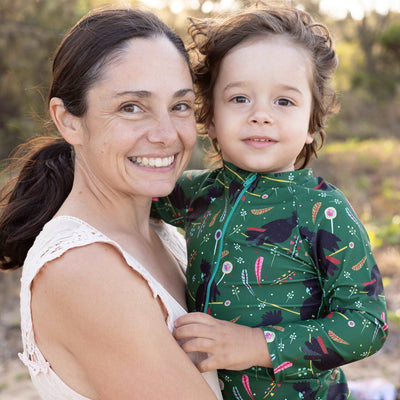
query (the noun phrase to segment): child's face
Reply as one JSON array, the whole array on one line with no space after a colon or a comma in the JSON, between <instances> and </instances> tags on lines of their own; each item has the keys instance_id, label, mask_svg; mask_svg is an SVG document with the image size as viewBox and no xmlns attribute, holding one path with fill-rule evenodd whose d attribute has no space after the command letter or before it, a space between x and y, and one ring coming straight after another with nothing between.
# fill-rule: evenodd
<instances>
[{"instance_id":1,"label":"child's face","mask_svg":"<svg viewBox=\"0 0 400 400\"><path fill-rule=\"evenodd\" d=\"M223 159L233 163L244 170L270 173L294 170L294 163L305 143L311 143L314 139L308 131L312 102L311 86L312 78L312 67L310 55L305 49L296 45L283 35L277 36L259 37L247 40L230 50L222 61L214 90L214 115L213 122L209 129L209 136L217 139L222 152Z\"/></svg>"}]
</instances>

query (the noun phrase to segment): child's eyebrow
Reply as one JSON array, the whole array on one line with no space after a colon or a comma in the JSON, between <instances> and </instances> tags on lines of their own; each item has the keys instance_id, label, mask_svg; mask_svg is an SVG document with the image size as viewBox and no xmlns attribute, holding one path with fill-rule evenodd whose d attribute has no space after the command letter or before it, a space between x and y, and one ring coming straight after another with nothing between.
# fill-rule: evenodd
<instances>
[{"instance_id":1,"label":"child's eyebrow","mask_svg":"<svg viewBox=\"0 0 400 400\"><path fill-rule=\"evenodd\" d=\"M302 95L303 95L303 91L301 90L297 87L285 84L281 84L280 87L283 90L289 91L293 91L298 93Z\"/></svg>"},{"instance_id":2,"label":"child's eyebrow","mask_svg":"<svg viewBox=\"0 0 400 400\"><path fill-rule=\"evenodd\" d=\"M223 89L223 93L233 88L245 88L248 83L245 81L234 81L236 82L231 82L226 85ZM297 87L287 84L283 83L277 85L278 89L286 91L292 91L297 93L303 95L303 91Z\"/></svg>"},{"instance_id":3,"label":"child's eyebrow","mask_svg":"<svg viewBox=\"0 0 400 400\"><path fill-rule=\"evenodd\" d=\"M245 86L246 86L247 81L238 81L234 82L231 82L226 85L223 89L224 92L232 88L241 88Z\"/></svg>"}]
</instances>

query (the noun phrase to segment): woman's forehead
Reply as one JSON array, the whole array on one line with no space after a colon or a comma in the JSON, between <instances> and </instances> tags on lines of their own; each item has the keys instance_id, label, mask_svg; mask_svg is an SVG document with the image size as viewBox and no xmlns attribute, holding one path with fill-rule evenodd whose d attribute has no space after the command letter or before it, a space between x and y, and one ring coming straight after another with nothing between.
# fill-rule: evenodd
<instances>
[{"instance_id":1,"label":"woman's forehead","mask_svg":"<svg viewBox=\"0 0 400 400\"><path fill-rule=\"evenodd\" d=\"M89 91L97 92L101 90L115 93L131 91L140 92L158 92L164 90L176 91L186 88L192 88L192 80L188 64L181 53L177 50L173 43L166 37L154 37L150 38L136 38L130 40L107 60L102 66L99 79L94 83Z\"/></svg>"}]
</instances>

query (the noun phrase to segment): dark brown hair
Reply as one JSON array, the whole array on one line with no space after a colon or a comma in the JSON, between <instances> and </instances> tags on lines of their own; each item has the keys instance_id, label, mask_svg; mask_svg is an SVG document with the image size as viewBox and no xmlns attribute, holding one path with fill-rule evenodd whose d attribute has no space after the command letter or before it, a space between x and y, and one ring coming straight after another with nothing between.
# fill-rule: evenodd
<instances>
[{"instance_id":1,"label":"dark brown hair","mask_svg":"<svg viewBox=\"0 0 400 400\"><path fill-rule=\"evenodd\" d=\"M311 159L323 145L325 137L325 124L327 116L337 111L336 96L335 91L329 86L332 75L338 64L337 58L329 32L325 26L315 22L308 13L286 5L266 4L258 1L256 5L224 18L206 19L202 20L190 19L189 33L193 41L189 48L195 77L195 84L198 96L196 114L200 134L206 135L209 126L213 118L213 92L222 60L229 51L243 41L258 36L285 35L296 44L302 47L308 51L313 68L312 97L313 102L309 125L309 132L314 134L315 140L310 144L305 144L295 163L296 170L306 167ZM212 143L215 151L214 159L218 160L222 159L217 140L213 139Z\"/></svg>"},{"instance_id":2,"label":"dark brown hair","mask_svg":"<svg viewBox=\"0 0 400 400\"><path fill-rule=\"evenodd\" d=\"M16 167L19 171L15 180L9 180L8 184L2 188L0 196L0 268L5 270L18 268L22 265L29 249L45 224L52 218L71 191L74 175L74 160L72 147L61 137L40 137L23 144L17 151L16 155L6 172L14 171ZM87 95L89 88L99 80L106 65L124 49L128 40L135 38L147 38L163 36L170 40L189 65L188 57L183 43L179 36L151 12L135 9L105 9L94 11L84 17L67 33L55 53L53 64L51 85L48 96L48 101L54 97L61 98L67 110L75 116L83 116L87 109Z\"/></svg>"}]
</instances>

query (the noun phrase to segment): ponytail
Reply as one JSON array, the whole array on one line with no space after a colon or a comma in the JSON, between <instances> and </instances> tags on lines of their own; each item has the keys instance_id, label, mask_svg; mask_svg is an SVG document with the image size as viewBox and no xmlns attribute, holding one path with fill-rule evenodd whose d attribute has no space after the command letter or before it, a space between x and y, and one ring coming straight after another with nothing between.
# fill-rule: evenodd
<instances>
[{"instance_id":1,"label":"ponytail","mask_svg":"<svg viewBox=\"0 0 400 400\"><path fill-rule=\"evenodd\" d=\"M74 163L72 147L63 138L45 137L40 137L31 140L18 148L16 157L6 171L12 171L17 167L21 168L17 178L9 182L2 190L0 194L0 269L6 270L18 268L22 266L28 251L45 224L53 217L71 191L74 175Z\"/></svg>"}]
</instances>

